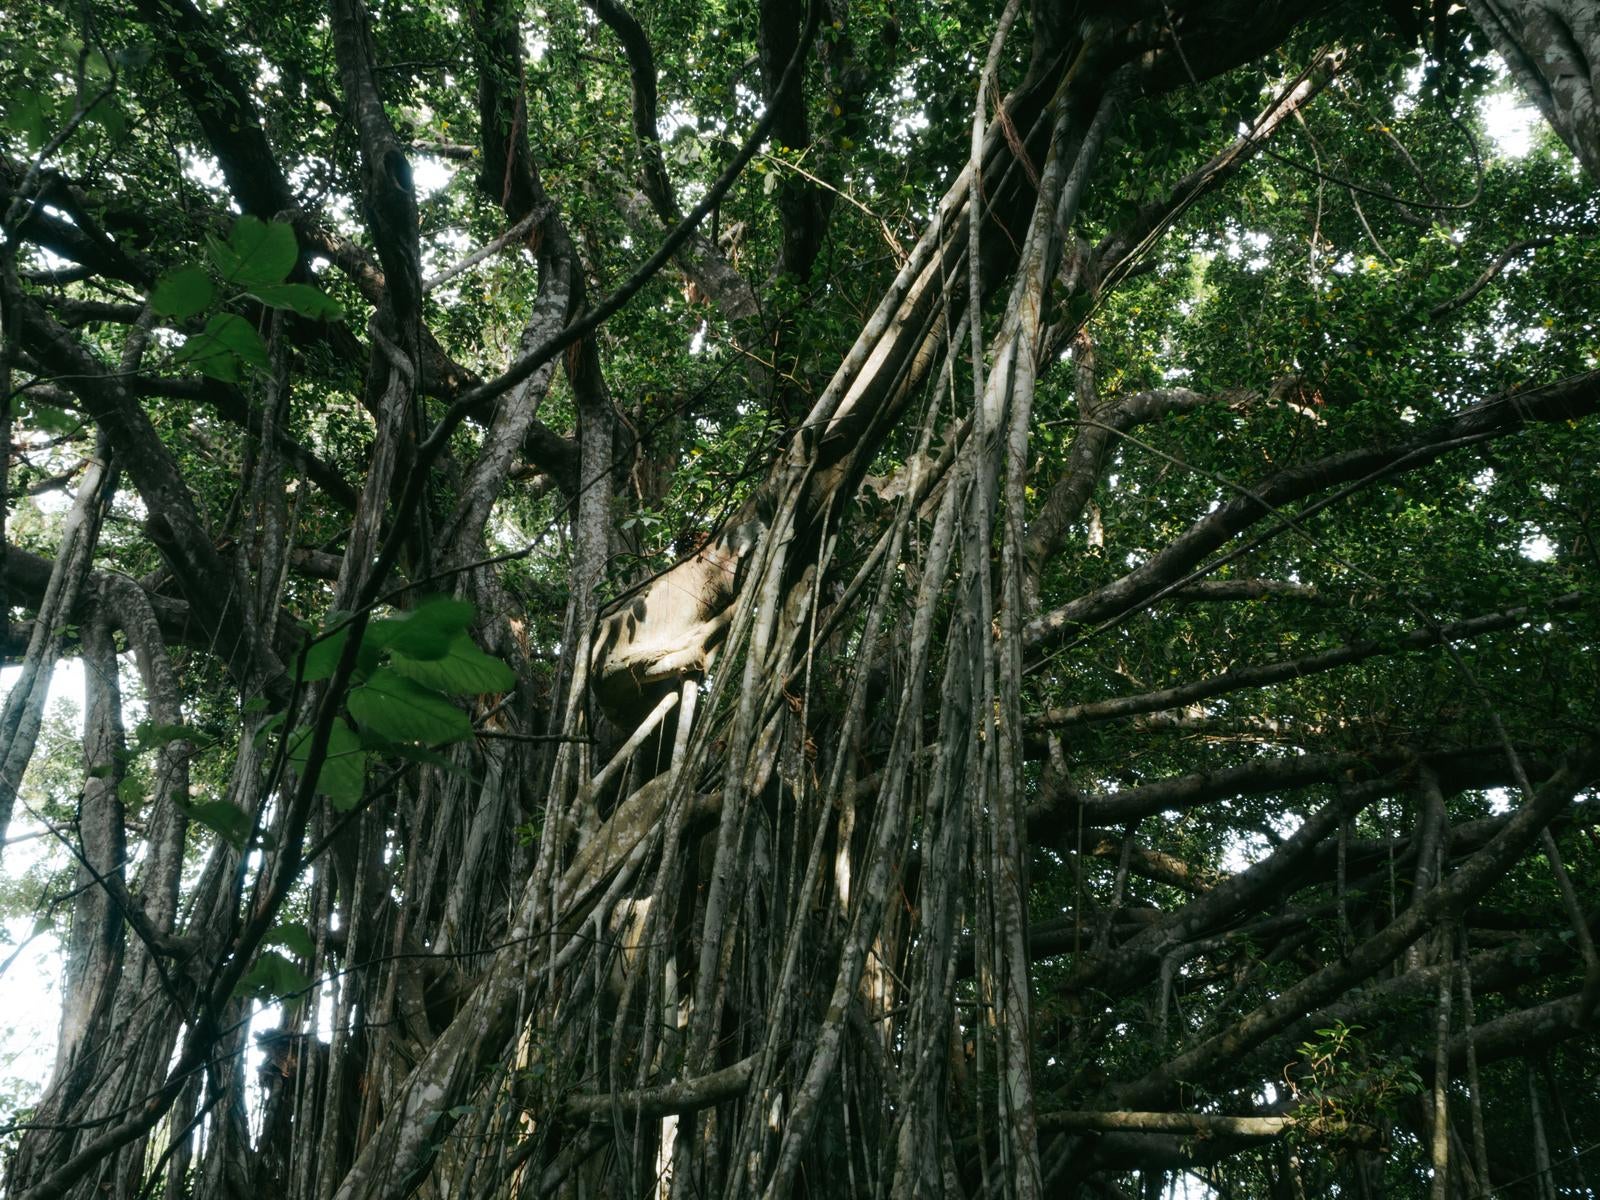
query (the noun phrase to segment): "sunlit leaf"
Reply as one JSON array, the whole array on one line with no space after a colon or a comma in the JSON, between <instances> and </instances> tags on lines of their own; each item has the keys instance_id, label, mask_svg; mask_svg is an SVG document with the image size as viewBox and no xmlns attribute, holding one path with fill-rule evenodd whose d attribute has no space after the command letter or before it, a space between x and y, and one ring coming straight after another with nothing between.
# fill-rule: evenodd
<instances>
[{"instance_id":1,"label":"sunlit leaf","mask_svg":"<svg viewBox=\"0 0 1600 1200\"><path fill-rule=\"evenodd\" d=\"M428 660L441 658L448 654L456 638L465 632L475 615L475 608L471 603L444 597L437 597L422 602L413 609L397 617L375 620L371 623L369 635L374 644L417 660Z\"/></svg>"}]
</instances>

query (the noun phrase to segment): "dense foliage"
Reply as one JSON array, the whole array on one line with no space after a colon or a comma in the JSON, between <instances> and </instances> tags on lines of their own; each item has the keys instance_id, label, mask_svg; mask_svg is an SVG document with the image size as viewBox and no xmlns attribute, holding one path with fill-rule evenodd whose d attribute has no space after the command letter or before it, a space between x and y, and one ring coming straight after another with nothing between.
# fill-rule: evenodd
<instances>
[{"instance_id":1,"label":"dense foliage","mask_svg":"<svg viewBox=\"0 0 1600 1200\"><path fill-rule=\"evenodd\" d=\"M1589 74L1600 32L1583 0L1356 3L783 4L336 0L326 10L248 0L85 0L9 10L0 40L0 648L11 665L0 726L1 905L15 932L58 941L62 1006L54 1072L0 1110L6 1197L937 1196L1380 1196L1586 1195L1600 1133L1600 874L1600 327L1599 119ZM1515 155L1491 139L1483 115L1521 86L1550 123ZM46 712L52 676L75 659L86 683L80 730Z\"/></svg>"}]
</instances>

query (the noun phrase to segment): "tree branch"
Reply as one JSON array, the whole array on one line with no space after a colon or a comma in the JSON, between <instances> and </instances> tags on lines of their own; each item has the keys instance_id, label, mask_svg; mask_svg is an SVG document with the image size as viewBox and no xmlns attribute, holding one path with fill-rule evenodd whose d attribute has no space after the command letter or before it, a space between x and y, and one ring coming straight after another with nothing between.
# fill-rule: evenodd
<instances>
[{"instance_id":1,"label":"tree branch","mask_svg":"<svg viewBox=\"0 0 1600 1200\"><path fill-rule=\"evenodd\" d=\"M1268 686L1335 669L1376 657L1429 648L1447 641L1457 641L1517 627L1550 613L1576 610L1583 601L1582 593L1568 593L1542 605L1525 605L1387 639L1357 642L1288 660L1238 668L1216 676L1142 694L1084 703L1050 710L1028 719L1030 729L1059 728L1181 708L1213 697L1251 688Z\"/></svg>"},{"instance_id":2,"label":"tree branch","mask_svg":"<svg viewBox=\"0 0 1600 1200\"><path fill-rule=\"evenodd\" d=\"M1326 505L1395 474L1429 463L1459 446L1516 432L1531 421L1575 420L1600 408L1600 371L1561 379L1534 390L1505 393L1437 423L1420 435L1397 444L1344 452L1284 470L1225 502L1170 543L1166 549L1111 584L1031 621L1024 629L1024 644L1035 656L1083 625L1121 618L1199 576L1189 574L1196 565L1243 530L1271 515L1279 519L1270 536L1292 526ZM1348 486L1296 513L1282 513L1282 507L1340 484Z\"/></svg>"}]
</instances>

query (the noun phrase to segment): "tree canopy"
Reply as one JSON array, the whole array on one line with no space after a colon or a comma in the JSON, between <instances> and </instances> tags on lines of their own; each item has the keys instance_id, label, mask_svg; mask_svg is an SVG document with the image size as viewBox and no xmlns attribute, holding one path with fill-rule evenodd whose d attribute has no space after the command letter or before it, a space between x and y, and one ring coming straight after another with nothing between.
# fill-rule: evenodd
<instances>
[{"instance_id":1,"label":"tree canopy","mask_svg":"<svg viewBox=\"0 0 1600 1200\"><path fill-rule=\"evenodd\" d=\"M1600 795L1600 328L1598 21L1585 0L952 4L331 1L327 8L236 0L86 0L10 11L0 46L0 642L10 683L0 715L0 905L59 942L62 1007L53 1076L0 1112L6 1197L1005 1197L1586 1196L1600 1134ZM1545 118L1525 153L1503 152L1484 113L1513 88ZM75 658L86 682L81 734L46 713L52 674Z\"/></svg>"}]
</instances>

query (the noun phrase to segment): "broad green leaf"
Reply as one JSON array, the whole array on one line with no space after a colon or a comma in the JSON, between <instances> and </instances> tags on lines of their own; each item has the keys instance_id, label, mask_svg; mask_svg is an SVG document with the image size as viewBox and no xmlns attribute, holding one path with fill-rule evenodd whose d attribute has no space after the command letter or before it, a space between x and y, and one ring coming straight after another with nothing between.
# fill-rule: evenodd
<instances>
[{"instance_id":1,"label":"broad green leaf","mask_svg":"<svg viewBox=\"0 0 1600 1200\"><path fill-rule=\"evenodd\" d=\"M162 724L150 721L141 721L135 728L135 743L140 750L160 749L177 740L194 739L196 735L194 730L182 724Z\"/></svg>"},{"instance_id":2,"label":"broad green leaf","mask_svg":"<svg viewBox=\"0 0 1600 1200\"><path fill-rule=\"evenodd\" d=\"M442 596L424 601L412 610L397 617L374 620L369 627L373 643L416 660L439 659L448 654L456 637L464 633L475 615L475 608L471 603Z\"/></svg>"},{"instance_id":3,"label":"broad green leaf","mask_svg":"<svg viewBox=\"0 0 1600 1200\"><path fill-rule=\"evenodd\" d=\"M250 287L250 293L270 307L292 311L302 316L318 320L337 321L343 318L343 309L336 301L311 285L298 283L283 283L279 284L257 284Z\"/></svg>"},{"instance_id":4,"label":"broad green leaf","mask_svg":"<svg viewBox=\"0 0 1600 1200\"><path fill-rule=\"evenodd\" d=\"M159 315L182 320L202 312L211 304L215 294L215 288L208 274L199 266L189 265L163 276L152 291L150 300L153 310Z\"/></svg>"},{"instance_id":5,"label":"broad green leaf","mask_svg":"<svg viewBox=\"0 0 1600 1200\"><path fill-rule=\"evenodd\" d=\"M281 283L294 267L298 257L298 244L292 227L288 223L275 221L268 223L248 215L237 219L226 244L215 238L208 238L209 253L225 281L253 289L256 285Z\"/></svg>"},{"instance_id":6,"label":"broad green leaf","mask_svg":"<svg viewBox=\"0 0 1600 1200\"><path fill-rule=\"evenodd\" d=\"M84 52L82 58L84 72L87 77L98 82L106 82L112 78L111 64L102 50L93 46L83 46L78 49Z\"/></svg>"},{"instance_id":7,"label":"broad green leaf","mask_svg":"<svg viewBox=\"0 0 1600 1200\"><path fill-rule=\"evenodd\" d=\"M48 136L47 132L50 116L50 105L48 100L37 91L27 90L7 98L4 124L6 128L21 135L30 151L37 151L43 146Z\"/></svg>"},{"instance_id":8,"label":"broad green leaf","mask_svg":"<svg viewBox=\"0 0 1600 1200\"><path fill-rule=\"evenodd\" d=\"M134 808L144 798L144 790L142 782L134 776L128 776L121 781L116 789L118 798L125 807Z\"/></svg>"},{"instance_id":9,"label":"broad green leaf","mask_svg":"<svg viewBox=\"0 0 1600 1200\"><path fill-rule=\"evenodd\" d=\"M202 333L188 339L174 358L176 364L192 364L208 376L227 382L235 382L239 379L238 367L241 362L265 370L268 365L268 353L264 342L251 324L235 314L220 313L213 316Z\"/></svg>"},{"instance_id":10,"label":"broad green leaf","mask_svg":"<svg viewBox=\"0 0 1600 1200\"><path fill-rule=\"evenodd\" d=\"M366 684L350 693L347 703L352 716L365 727L385 737L398 741L417 741L436 744L458 740L471 734L469 718L441 694L386 669L376 672Z\"/></svg>"},{"instance_id":11,"label":"broad green leaf","mask_svg":"<svg viewBox=\"0 0 1600 1200\"><path fill-rule=\"evenodd\" d=\"M70 435L81 425L81 421L72 413L30 398L28 402L29 419L40 431L56 435Z\"/></svg>"},{"instance_id":12,"label":"broad green leaf","mask_svg":"<svg viewBox=\"0 0 1600 1200\"><path fill-rule=\"evenodd\" d=\"M379 754L396 757L434 767L461 778L470 778L470 773L441 753L407 742L398 742L378 734L368 728L360 732L361 745Z\"/></svg>"},{"instance_id":13,"label":"broad green leaf","mask_svg":"<svg viewBox=\"0 0 1600 1200\"><path fill-rule=\"evenodd\" d=\"M128 119L116 102L114 96L108 96L95 105L86 115L86 120L100 126L107 138L113 140L119 139L126 134L128 127Z\"/></svg>"},{"instance_id":14,"label":"broad green leaf","mask_svg":"<svg viewBox=\"0 0 1600 1200\"><path fill-rule=\"evenodd\" d=\"M321 637L310 644L297 664L297 679L308 682L330 678L336 669L348 637L349 629L347 625L330 635ZM330 612L328 623L332 625L345 618L344 614Z\"/></svg>"},{"instance_id":15,"label":"broad green leaf","mask_svg":"<svg viewBox=\"0 0 1600 1200\"><path fill-rule=\"evenodd\" d=\"M264 945L268 946L281 945L298 955L309 958L314 952L315 947L314 940L303 923L285 923L275 927L265 936Z\"/></svg>"},{"instance_id":16,"label":"broad green leaf","mask_svg":"<svg viewBox=\"0 0 1600 1200\"><path fill-rule=\"evenodd\" d=\"M286 957L273 950L262 952L238 985L237 992L242 995L276 999L301 993L309 987L310 979L303 971Z\"/></svg>"},{"instance_id":17,"label":"broad green leaf","mask_svg":"<svg viewBox=\"0 0 1600 1200\"><path fill-rule=\"evenodd\" d=\"M391 665L396 672L409 679L447 693L459 695L507 691L515 684L515 675L505 663L479 649L467 634L463 633L452 639L445 655L429 660L418 660L397 651L392 654Z\"/></svg>"},{"instance_id":18,"label":"broad green leaf","mask_svg":"<svg viewBox=\"0 0 1600 1200\"><path fill-rule=\"evenodd\" d=\"M337 809L346 810L359 803L363 795L368 757L356 733L341 720L335 720L330 730L327 751L316 781L316 789L326 795ZM302 727L290 735L288 759L298 772L303 772L309 757L311 740L311 729Z\"/></svg>"},{"instance_id":19,"label":"broad green leaf","mask_svg":"<svg viewBox=\"0 0 1600 1200\"><path fill-rule=\"evenodd\" d=\"M224 801L205 801L181 807L189 817L215 832L236 850L242 850L251 829L250 817L241 809Z\"/></svg>"}]
</instances>

